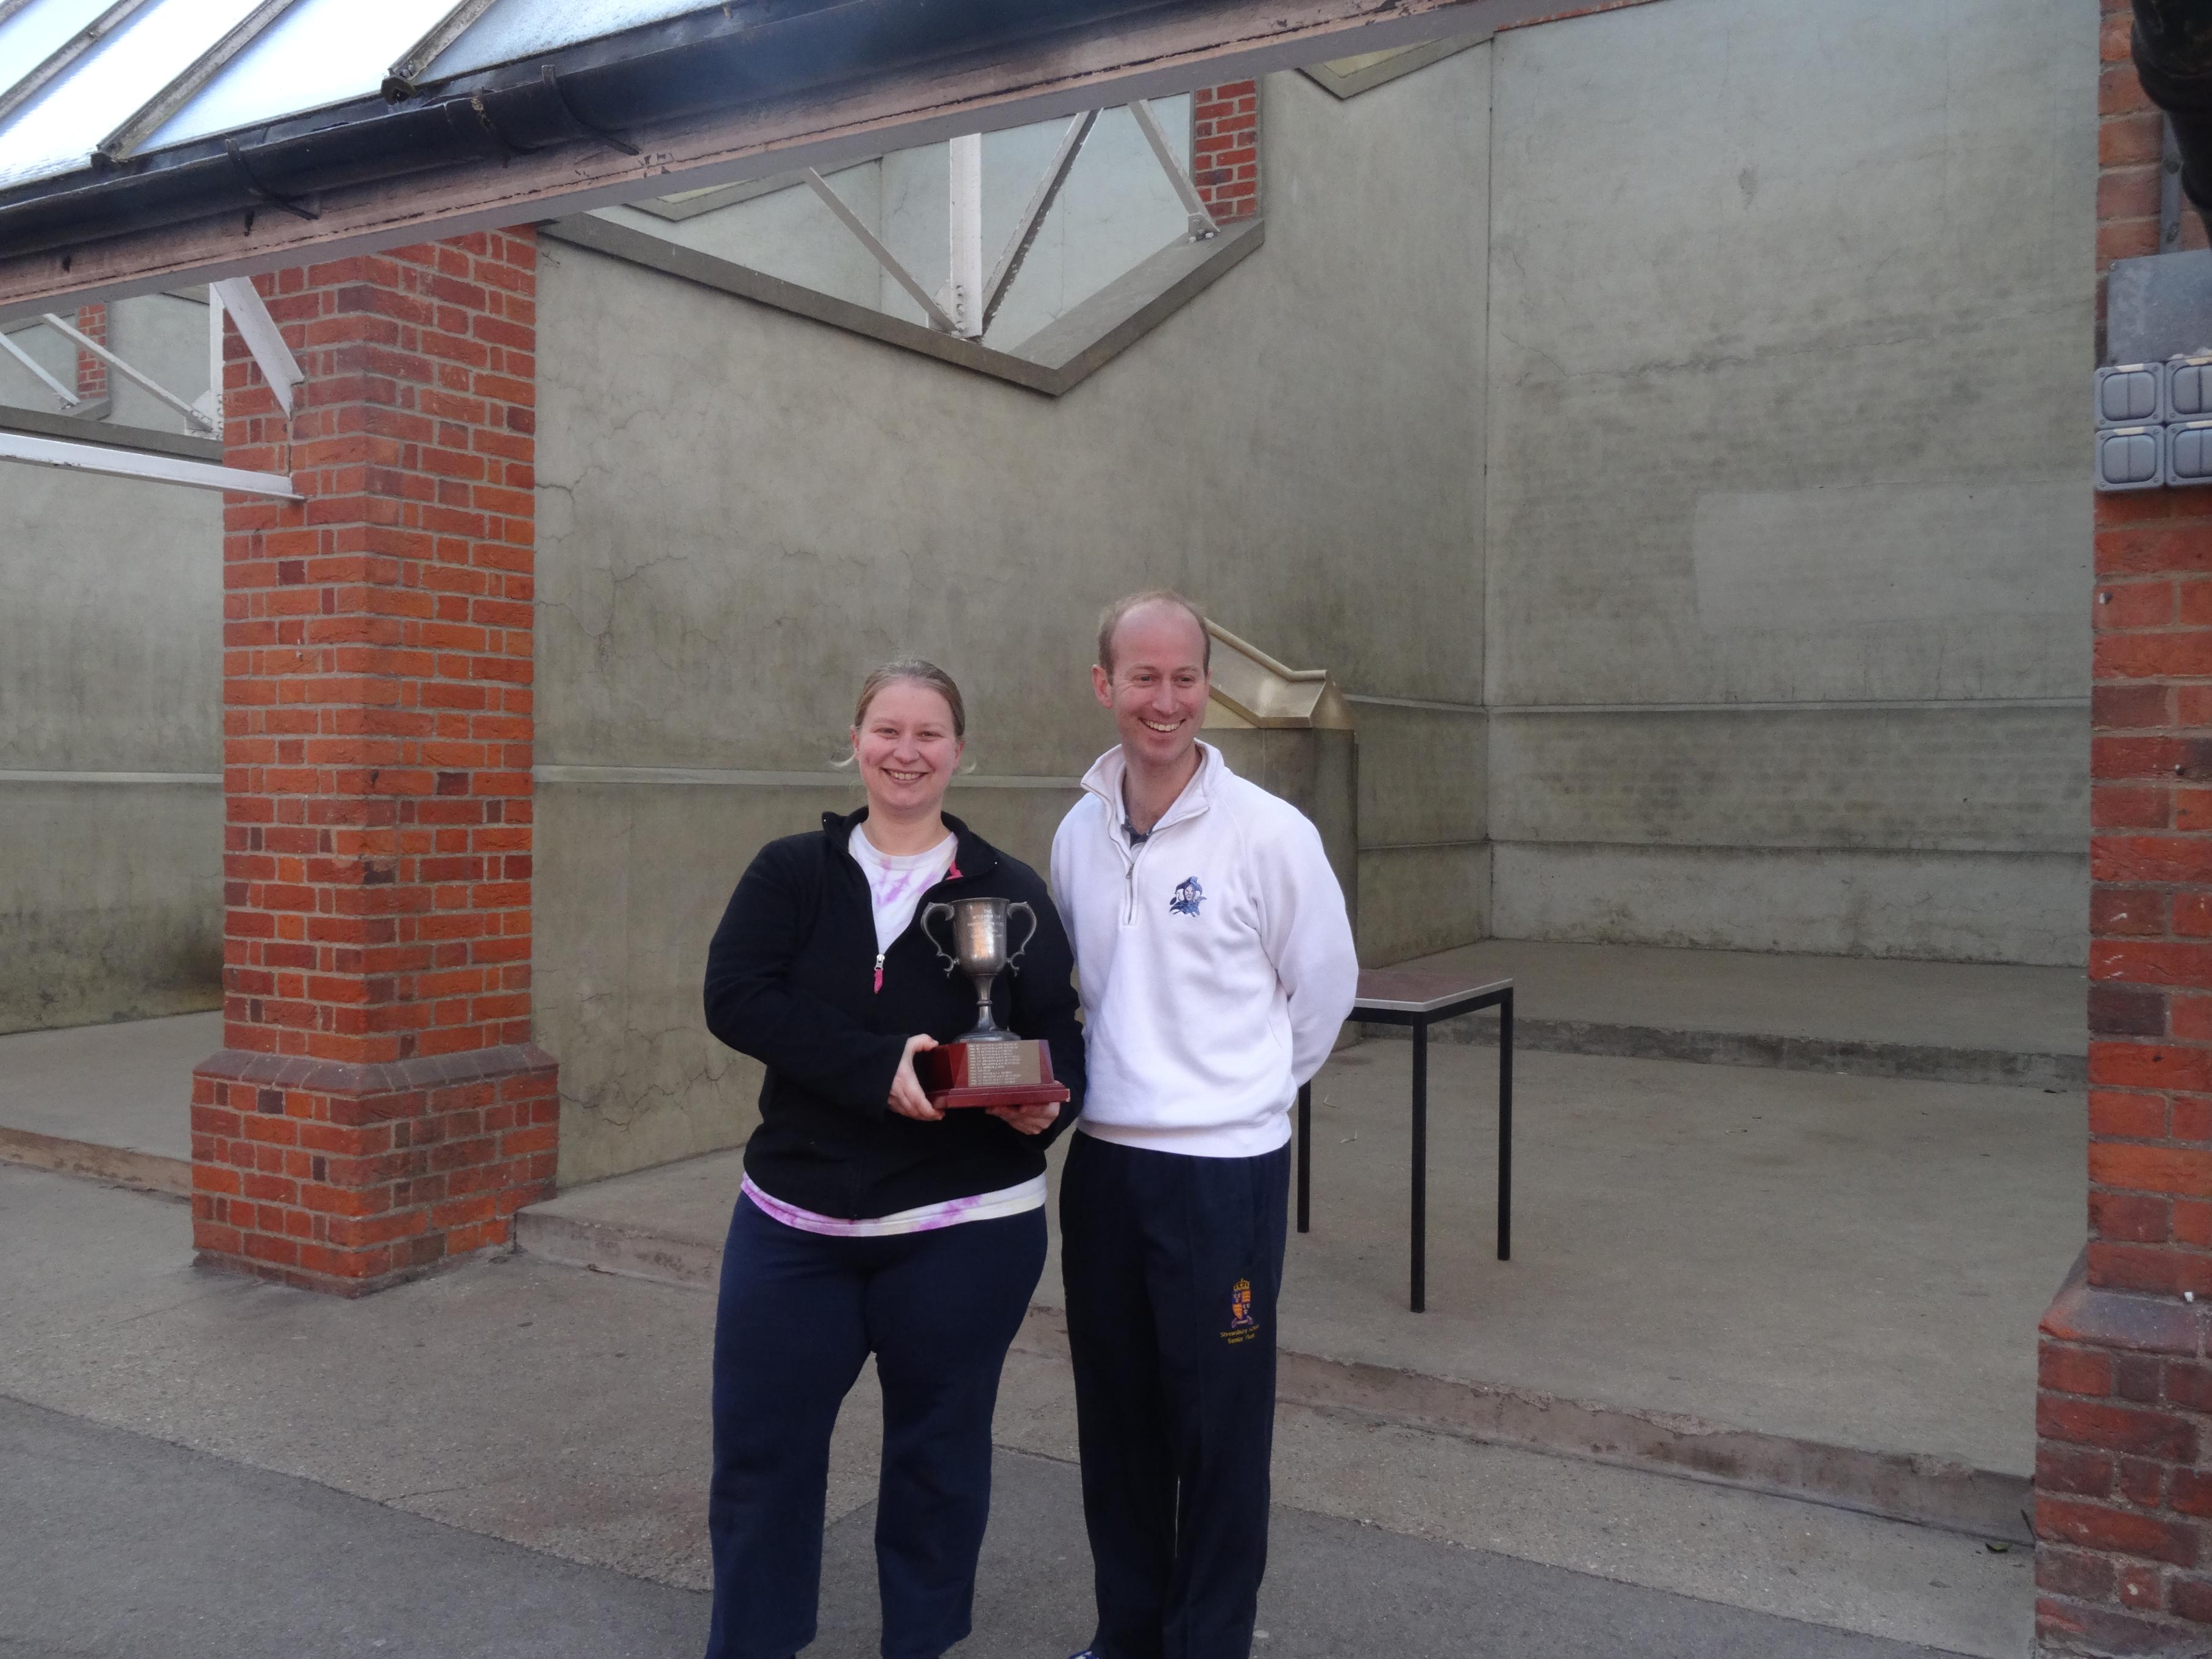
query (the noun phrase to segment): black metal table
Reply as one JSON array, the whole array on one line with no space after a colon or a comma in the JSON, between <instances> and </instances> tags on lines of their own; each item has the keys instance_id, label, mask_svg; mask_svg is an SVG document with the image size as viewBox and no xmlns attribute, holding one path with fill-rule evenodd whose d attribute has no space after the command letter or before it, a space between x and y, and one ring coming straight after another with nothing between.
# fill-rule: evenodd
<instances>
[{"instance_id":1,"label":"black metal table","mask_svg":"<svg viewBox=\"0 0 2212 1659\"><path fill-rule=\"evenodd\" d=\"M1427 1123L1427 1036L1431 1024L1493 1006L1499 1010L1499 1034L1497 1257L1510 1261L1514 988L1510 978L1477 983L1432 969L1407 968L1362 970L1351 1018L1357 1021L1409 1026L1412 1039L1411 1310L1425 1310ZM1300 1233L1310 1232L1312 1125L1310 1083L1299 1090L1297 1107L1297 1228Z\"/></svg>"}]
</instances>

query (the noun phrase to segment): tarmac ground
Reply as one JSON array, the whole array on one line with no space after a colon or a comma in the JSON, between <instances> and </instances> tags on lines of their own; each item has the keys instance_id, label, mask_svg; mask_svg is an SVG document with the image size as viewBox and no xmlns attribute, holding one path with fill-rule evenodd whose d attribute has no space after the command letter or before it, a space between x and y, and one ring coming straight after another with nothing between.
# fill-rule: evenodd
<instances>
[{"instance_id":1,"label":"tarmac ground","mask_svg":"<svg viewBox=\"0 0 2212 1659\"><path fill-rule=\"evenodd\" d=\"M178 1202L46 1171L0 1167L0 1534L11 1541L0 1607L9 1655L517 1654L682 1655L696 1651L705 1614L706 1381L714 1304L704 1293L512 1256L488 1259L353 1304L194 1268ZM1820 1504L1503 1446L1334 1407L1286 1406L1278 1414L1276 1549L1264 1604L1262 1654L1869 1656L1940 1650L2012 1659L2026 1651L2032 1602L2030 1552ZM968 1658L1069 1654L1088 1634L1087 1586L1065 1362L1025 1345L1010 1358L998 1413L999 1489ZM833 1453L820 1656L872 1652L876 1616L869 1545L878 1418L867 1378L848 1400Z\"/></svg>"}]
</instances>

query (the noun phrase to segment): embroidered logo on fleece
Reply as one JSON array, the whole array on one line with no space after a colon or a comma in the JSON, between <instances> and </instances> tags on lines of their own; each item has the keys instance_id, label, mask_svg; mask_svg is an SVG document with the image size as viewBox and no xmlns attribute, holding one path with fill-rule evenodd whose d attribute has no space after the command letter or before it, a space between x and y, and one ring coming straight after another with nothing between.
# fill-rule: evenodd
<instances>
[{"instance_id":1,"label":"embroidered logo on fleece","mask_svg":"<svg viewBox=\"0 0 2212 1659\"><path fill-rule=\"evenodd\" d=\"M1170 913L1197 917L1205 896L1198 878L1192 877L1185 879L1176 887L1167 907Z\"/></svg>"},{"instance_id":2,"label":"embroidered logo on fleece","mask_svg":"<svg viewBox=\"0 0 2212 1659\"><path fill-rule=\"evenodd\" d=\"M1256 1334L1257 1327L1251 1309L1253 1293L1249 1279L1239 1279L1232 1287L1230 1300L1231 1317L1230 1328L1219 1333L1224 1340L1231 1343L1239 1343L1249 1340Z\"/></svg>"}]
</instances>

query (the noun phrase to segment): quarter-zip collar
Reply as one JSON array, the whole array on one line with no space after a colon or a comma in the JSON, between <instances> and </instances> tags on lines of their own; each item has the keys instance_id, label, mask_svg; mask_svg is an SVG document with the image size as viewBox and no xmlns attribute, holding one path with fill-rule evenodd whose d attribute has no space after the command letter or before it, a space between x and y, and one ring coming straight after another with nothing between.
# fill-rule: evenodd
<instances>
[{"instance_id":1,"label":"quarter-zip collar","mask_svg":"<svg viewBox=\"0 0 2212 1659\"><path fill-rule=\"evenodd\" d=\"M1218 749L1201 740L1195 744L1200 761L1190 781L1149 832L1146 844L1168 829L1208 810L1214 783L1229 771ZM1081 781L1085 792L1099 797L1106 806L1114 841L1130 860L1141 848L1130 847L1118 828L1127 815L1122 790L1127 768L1123 749L1118 744L1098 757Z\"/></svg>"}]
</instances>

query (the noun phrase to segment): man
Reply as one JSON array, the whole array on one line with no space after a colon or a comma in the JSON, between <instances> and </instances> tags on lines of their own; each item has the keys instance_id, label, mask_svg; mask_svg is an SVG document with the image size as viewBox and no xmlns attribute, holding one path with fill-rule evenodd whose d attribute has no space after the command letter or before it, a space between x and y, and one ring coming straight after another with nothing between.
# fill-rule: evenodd
<instances>
[{"instance_id":1,"label":"man","mask_svg":"<svg viewBox=\"0 0 2212 1659\"><path fill-rule=\"evenodd\" d=\"M1344 899L1312 824L1291 806L1230 772L1218 750L1197 740L1210 690L1210 641L1199 611L1177 593L1155 590L1118 601L1102 617L1092 683L1121 740L1092 766L1053 844L1052 884L1075 950L1086 1031L1088 1091L1062 1177L1062 1261L1098 1620L1088 1659L1247 1659L1266 1552L1275 1370L1275 1313L1285 1250L1292 1100L1328 1054L1354 998L1357 966Z\"/></svg>"}]
</instances>

